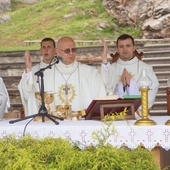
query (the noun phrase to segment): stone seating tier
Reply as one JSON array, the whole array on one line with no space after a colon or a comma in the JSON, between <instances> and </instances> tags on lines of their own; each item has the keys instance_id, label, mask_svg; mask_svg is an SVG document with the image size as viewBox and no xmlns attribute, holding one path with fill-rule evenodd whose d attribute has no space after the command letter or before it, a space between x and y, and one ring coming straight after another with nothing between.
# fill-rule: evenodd
<instances>
[{"instance_id":1,"label":"stone seating tier","mask_svg":"<svg viewBox=\"0 0 170 170\"><path fill-rule=\"evenodd\" d=\"M158 45L139 45L138 47L138 51L142 51L144 54L142 60L154 67L153 68L158 78L160 85L156 99L156 100L150 112L151 115L166 115L167 113L166 89L167 87L167 80L170 76L170 44L162 44ZM16 110L20 112L22 106L20 96L17 87L22 74L25 67L23 58L24 52L25 51L10 51L8 52L0 52L0 71L1 69L0 75L3 79L7 87L7 89L9 93L11 101L11 105L10 112L12 112ZM101 46L93 46L91 47L79 47L78 49L77 56L77 60L81 61L82 63L86 63L90 65L94 66L100 69L101 60L100 55L102 48ZM32 50L31 52L31 56L33 63L33 65L39 62L41 58L41 56L38 50ZM115 52L115 46L110 44L109 49L108 59L111 61L112 59L109 54Z\"/></svg>"}]
</instances>

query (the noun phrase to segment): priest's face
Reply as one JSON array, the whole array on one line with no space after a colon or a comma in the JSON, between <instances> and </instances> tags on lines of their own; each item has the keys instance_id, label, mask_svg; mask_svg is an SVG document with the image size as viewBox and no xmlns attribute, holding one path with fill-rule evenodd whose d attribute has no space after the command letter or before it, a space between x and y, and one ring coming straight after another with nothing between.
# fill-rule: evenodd
<instances>
[{"instance_id":1,"label":"priest's face","mask_svg":"<svg viewBox=\"0 0 170 170\"><path fill-rule=\"evenodd\" d=\"M52 41L43 41L41 45L41 47L40 52L41 52L43 57L43 61L46 63L50 63L54 56L56 52L55 50L56 50Z\"/></svg>"},{"instance_id":2,"label":"priest's face","mask_svg":"<svg viewBox=\"0 0 170 170\"><path fill-rule=\"evenodd\" d=\"M76 49L74 40L68 37L63 37L65 38L61 38L58 42L57 47L57 55L62 57L63 59L63 63L67 65L68 65L74 62L75 60L76 53Z\"/></svg>"},{"instance_id":3,"label":"priest's face","mask_svg":"<svg viewBox=\"0 0 170 170\"><path fill-rule=\"evenodd\" d=\"M136 46L135 46L130 38L128 38L124 40L119 40L118 43L117 48L117 52L118 52L121 59L125 61L129 61L134 55L134 52L136 48Z\"/></svg>"}]
</instances>

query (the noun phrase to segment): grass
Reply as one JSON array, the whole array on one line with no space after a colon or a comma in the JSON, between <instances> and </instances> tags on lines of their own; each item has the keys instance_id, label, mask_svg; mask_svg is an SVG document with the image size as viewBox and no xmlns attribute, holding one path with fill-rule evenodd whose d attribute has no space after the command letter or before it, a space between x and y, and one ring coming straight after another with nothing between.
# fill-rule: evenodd
<instances>
[{"instance_id":1,"label":"grass","mask_svg":"<svg viewBox=\"0 0 170 170\"><path fill-rule=\"evenodd\" d=\"M140 30L135 28L131 28L121 27L118 31L114 30L112 26L110 26L104 29L98 29L100 21L104 21L108 24L114 23L117 24L117 20L110 17L104 8L102 4L102 0L69 0L43 0L35 4L28 4L20 3L13 1L11 6L12 10L11 12L6 12L5 15L8 14L11 18L10 20L0 25L0 51L11 50L21 50L26 48L23 42L25 40L40 40L46 37L51 37L57 40L59 37L66 36L70 36L77 40L97 40L103 37L106 39L114 39L120 34L127 32L131 32L132 35L136 37L140 37ZM40 46L35 45L28 48L34 49Z\"/></svg>"}]
</instances>

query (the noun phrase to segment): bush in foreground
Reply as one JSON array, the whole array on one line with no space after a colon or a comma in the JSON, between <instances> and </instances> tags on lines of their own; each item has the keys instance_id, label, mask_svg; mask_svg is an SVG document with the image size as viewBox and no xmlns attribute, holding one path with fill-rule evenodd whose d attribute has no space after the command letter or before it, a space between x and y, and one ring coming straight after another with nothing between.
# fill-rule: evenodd
<instances>
[{"instance_id":1,"label":"bush in foreground","mask_svg":"<svg viewBox=\"0 0 170 170\"><path fill-rule=\"evenodd\" d=\"M5 170L146 170L157 170L158 168L154 162L152 153L145 149L140 147L134 150L130 150L126 148L119 149L109 145L96 147L90 146L82 150L77 145L73 145L69 142L63 139L59 138L55 138L35 139L28 136L21 139L17 139L12 137L4 138L0 140L0 169Z\"/></svg>"}]
</instances>

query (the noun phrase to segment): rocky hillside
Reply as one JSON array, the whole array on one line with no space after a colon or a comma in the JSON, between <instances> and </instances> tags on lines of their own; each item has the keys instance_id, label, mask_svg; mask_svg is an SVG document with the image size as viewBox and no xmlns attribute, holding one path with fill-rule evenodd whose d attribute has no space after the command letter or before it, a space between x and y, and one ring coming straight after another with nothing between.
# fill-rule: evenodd
<instances>
[{"instance_id":1,"label":"rocky hillside","mask_svg":"<svg viewBox=\"0 0 170 170\"><path fill-rule=\"evenodd\" d=\"M170 0L103 0L103 4L108 13L114 18L118 19L119 23L117 24L120 26L115 26L115 29L119 29L119 27L130 26L139 27L140 27L143 33L142 34L142 38L152 39L159 38L170 38Z\"/></svg>"}]
</instances>

